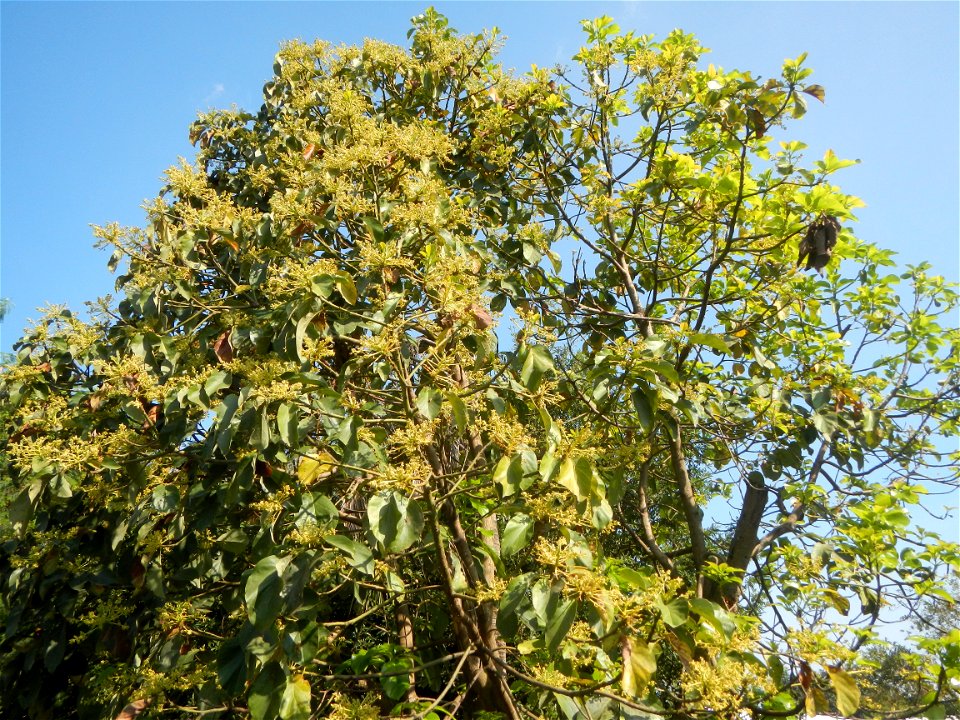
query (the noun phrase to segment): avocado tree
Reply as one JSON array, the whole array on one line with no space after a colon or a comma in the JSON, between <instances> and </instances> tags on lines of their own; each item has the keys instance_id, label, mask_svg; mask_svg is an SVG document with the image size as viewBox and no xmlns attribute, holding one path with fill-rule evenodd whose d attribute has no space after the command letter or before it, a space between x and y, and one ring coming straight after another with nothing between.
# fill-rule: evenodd
<instances>
[{"instance_id":1,"label":"avocado tree","mask_svg":"<svg viewBox=\"0 0 960 720\"><path fill-rule=\"evenodd\" d=\"M99 301L89 319L55 310L24 336L2 377L4 472L16 489L0 557L3 570L0 705L5 716L100 718L125 715L270 719L409 717L784 717L822 710L857 711L859 662L885 612L940 594L943 571L960 563L958 549L910 519L926 491L957 487L957 457L941 451L959 418L957 294L925 265L893 271L891 254L853 236L857 200L832 185L832 174L851 164L832 153L807 164L798 140L775 141L823 92L798 57L771 79L701 64L704 47L678 30L662 40L621 32L608 17L589 22L572 70L511 75L495 63L496 33L463 36L430 10L413 20L407 49L368 39L360 48L289 42L279 52L259 112L219 111L203 115L191 128L197 159L173 167L142 228L100 227L95 233L112 251L120 299ZM928 709L937 712L940 690L960 675L956 632L927 641Z\"/></svg>"}]
</instances>

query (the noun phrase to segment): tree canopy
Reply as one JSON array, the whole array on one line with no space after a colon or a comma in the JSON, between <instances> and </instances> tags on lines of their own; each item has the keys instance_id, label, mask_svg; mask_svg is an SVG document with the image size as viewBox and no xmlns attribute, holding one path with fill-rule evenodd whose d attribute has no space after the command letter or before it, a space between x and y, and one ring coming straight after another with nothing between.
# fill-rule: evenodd
<instances>
[{"instance_id":1,"label":"tree canopy","mask_svg":"<svg viewBox=\"0 0 960 720\"><path fill-rule=\"evenodd\" d=\"M944 451L960 416L957 292L926 265L896 269L891 253L854 236L856 199L833 185L833 174L852 164L831 152L811 162L787 129L825 95L800 56L771 78L702 63L705 47L679 30L660 40L620 30L609 17L583 23L587 39L569 67L512 74L496 63L497 33L459 34L432 10L413 19L407 49L370 39L357 48L293 42L282 45L258 112L210 111L190 128L197 158L171 168L142 228L100 227L120 296L96 302L88 320L59 308L26 333L1 377L3 474L15 489L2 549L0 707L7 716L100 718L126 715L271 719L410 717L605 718L785 717L828 710L851 716L862 704L858 681L885 613L911 613L927 598L949 598L943 577L960 566L959 549L910 517L925 495L958 487L957 453ZM960 681L960 630L929 636L911 671L924 676L923 708L935 716L951 683Z\"/></svg>"}]
</instances>

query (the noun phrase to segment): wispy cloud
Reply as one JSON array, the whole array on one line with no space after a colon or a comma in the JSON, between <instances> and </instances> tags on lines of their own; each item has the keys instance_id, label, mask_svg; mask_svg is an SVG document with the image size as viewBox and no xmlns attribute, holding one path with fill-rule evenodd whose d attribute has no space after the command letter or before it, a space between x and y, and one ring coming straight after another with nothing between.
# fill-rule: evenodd
<instances>
[{"instance_id":1,"label":"wispy cloud","mask_svg":"<svg viewBox=\"0 0 960 720\"><path fill-rule=\"evenodd\" d=\"M221 83L216 83L213 87L211 91L204 99L204 104L211 104L215 100L224 94L225 90L225 86Z\"/></svg>"}]
</instances>

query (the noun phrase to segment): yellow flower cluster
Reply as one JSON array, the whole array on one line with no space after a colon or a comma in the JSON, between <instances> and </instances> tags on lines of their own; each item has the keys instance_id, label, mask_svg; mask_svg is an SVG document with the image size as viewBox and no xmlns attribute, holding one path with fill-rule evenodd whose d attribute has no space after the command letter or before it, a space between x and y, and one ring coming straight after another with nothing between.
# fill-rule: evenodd
<instances>
[{"instance_id":1,"label":"yellow flower cluster","mask_svg":"<svg viewBox=\"0 0 960 720\"><path fill-rule=\"evenodd\" d=\"M390 435L388 439L389 447L411 458L419 456L420 449L432 443L436 432L439 426L439 417L433 420L420 422L410 420Z\"/></svg>"},{"instance_id":2,"label":"yellow flower cluster","mask_svg":"<svg viewBox=\"0 0 960 720\"><path fill-rule=\"evenodd\" d=\"M393 462L386 466L381 474L372 481L371 488L378 490L393 489L403 493L410 493L421 488L431 475L431 470L428 464L420 457L414 457L407 462Z\"/></svg>"},{"instance_id":3,"label":"yellow flower cluster","mask_svg":"<svg viewBox=\"0 0 960 720\"><path fill-rule=\"evenodd\" d=\"M752 694L760 695L776 693L776 688L766 675L758 674L756 666L744 663L725 657L722 662L714 663L703 660L693 660L681 678L681 685L685 699L694 702L697 707L707 709L720 716L739 717L745 695Z\"/></svg>"},{"instance_id":4,"label":"yellow flower cluster","mask_svg":"<svg viewBox=\"0 0 960 720\"><path fill-rule=\"evenodd\" d=\"M378 720L380 715L378 703L376 696L372 694L367 694L361 699L355 699L345 696L338 692L334 692L331 696L330 703L326 710L326 717L330 720Z\"/></svg>"}]
</instances>

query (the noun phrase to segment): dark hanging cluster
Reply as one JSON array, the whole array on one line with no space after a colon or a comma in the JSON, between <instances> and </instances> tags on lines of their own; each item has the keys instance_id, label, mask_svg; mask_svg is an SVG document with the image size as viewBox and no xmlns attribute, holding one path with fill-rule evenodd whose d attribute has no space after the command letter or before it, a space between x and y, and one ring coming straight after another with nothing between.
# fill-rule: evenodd
<instances>
[{"instance_id":1,"label":"dark hanging cluster","mask_svg":"<svg viewBox=\"0 0 960 720\"><path fill-rule=\"evenodd\" d=\"M805 270L815 269L822 274L822 270L829 262L841 228L839 221L833 216L827 215L820 217L809 226L799 246L798 267L806 260Z\"/></svg>"}]
</instances>

